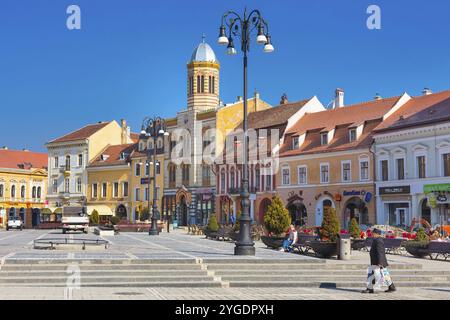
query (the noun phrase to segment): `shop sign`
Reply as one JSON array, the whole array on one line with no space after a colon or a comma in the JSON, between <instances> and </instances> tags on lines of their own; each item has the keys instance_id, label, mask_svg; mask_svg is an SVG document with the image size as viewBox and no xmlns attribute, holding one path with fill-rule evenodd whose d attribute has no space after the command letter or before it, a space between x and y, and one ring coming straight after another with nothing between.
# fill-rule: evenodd
<instances>
[{"instance_id":1,"label":"shop sign","mask_svg":"<svg viewBox=\"0 0 450 320\"><path fill-rule=\"evenodd\" d=\"M410 192L410 186L399 186L397 187L380 187L379 190L380 195L384 195L401 194L409 194Z\"/></svg>"},{"instance_id":2,"label":"shop sign","mask_svg":"<svg viewBox=\"0 0 450 320\"><path fill-rule=\"evenodd\" d=\"M365 201L367 203L369 203L370 202L372 198L372 194L371 192L367 192L365 196L364 202Z\"/></svg>"},{"instance_id":3,"label":"shop sign","mask_svg":"<svg viewBox=\"0 0 450 320\"><path fill-rule=\"evenodd\" d=\"M445 195L439 195L436 197L437 201L442 202L446 202L447 200L447 196Z\"/></svg>"},{"instance_id":4,"label":"shop sign","mask_svg":"<svg viewBox=\"0 0 450 320\"><path fill-rule=\"evenodd\" d=\"M360 191L356 190L348 191L344 190L343 193L344 196L361 196L361 195L363 196L367 193L364 190Z\"/></svg>"},{"instance_id":5,"label":"shop sign","mask_svg":"<svg viewBox=\"0 0 450 320\"><path fill-rule=\"evenodd\" d=\"M152 178L145 177L147 178L141 178L141 185L144 185L149 183L149 178L151 182Z\"/></svg>"},{"instance_id":6,"label":"shop sign","mask_svg":"<svg viewBox=\"0 0 450 320\"><path fill-rule=\"evenodd\" d=\"M446 183L448 184L432 184L424 185L424 193L429 194L427 193L440 192L450 192L450 183Z\"/></svg>"}]
</instances>

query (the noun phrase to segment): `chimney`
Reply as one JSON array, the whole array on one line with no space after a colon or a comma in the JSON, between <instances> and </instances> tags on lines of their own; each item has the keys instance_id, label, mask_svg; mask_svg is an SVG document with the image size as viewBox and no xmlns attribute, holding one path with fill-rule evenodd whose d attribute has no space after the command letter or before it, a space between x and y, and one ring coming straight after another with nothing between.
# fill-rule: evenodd
<instances>
[{"instance_id":1,"label":"chimney","mask_svg":"<svg viewBox=\"0 0 450 320\"><path fill-rule=\"evenodd\" d=\"M29 151L27 148L23 148L22 151L26 152L30 152Z\"/></svg>"},{"instance_id":2,"label":"chimney","mask_svg":"<svg viewBox=\"0 0 450 320\"><path fill-rule=\"evenodd\" d=\"M335 96L334 107L337 108L344 107L344 90L339 88L338 87L335 91Z\"/></svg>"},{"instance_id":3,"label":"chimney","mask_svg":"<svg viewBox=\"0 0 450 320\"><path fill-rule=\"evenodd\" d=\"M288 103L288 99L286 93L285 93L281 96L280 105L283 105Z\"/></svg>"},{"instance_id":4,"label":"chimney","mask_svg":"<svg viewBox=\"0 0 450 320\"><path fill-rule=\"evenodd\" d=\"M422 92L422 93L424 96L429 95L433 94L432 93L431 89L430 89L426 87L425 87Z\"/></svg>"},{"instance_id":5,"label":"chimney","mask_svg":"<svg viewBox=\"0 0 450 320\"><path fill-rule=\"evenodd\" d=\"M128 130L127 126L126 121L125 119L121 119L121 144L125 144L128 143L128 136L129 138Z\"/></svg>"},{"instance_id":6,"label":"chimney","mask_svg":"<svg viewBox=\"0 0 450 320\"><path fill-rule=\"evenodd\" d=\"M374 98L374 100L378 100L376 101L381 100L382 100L382 98L380 94L378 93L377 92Z\"/></svg>"}]
</instances>

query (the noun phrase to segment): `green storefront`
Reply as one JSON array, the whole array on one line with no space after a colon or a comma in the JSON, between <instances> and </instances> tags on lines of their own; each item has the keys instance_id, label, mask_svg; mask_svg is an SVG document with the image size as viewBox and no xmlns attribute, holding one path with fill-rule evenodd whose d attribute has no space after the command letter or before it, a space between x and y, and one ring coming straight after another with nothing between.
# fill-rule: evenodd
<instances>
[{"instance_id":1,"label":"green storefront","mask_svg":"<svg viewBox=\"0 0 450 320\"><path fill-rule=\"evenodd\" d=\"M428 200L428 204L429 204L431 208L436 208L438 211L440 220L440 224L446 225L450 224L450 183L446 183L442 184L432 184L424 185L424 192L427 196Z\"/></svg>"}]
</instances>

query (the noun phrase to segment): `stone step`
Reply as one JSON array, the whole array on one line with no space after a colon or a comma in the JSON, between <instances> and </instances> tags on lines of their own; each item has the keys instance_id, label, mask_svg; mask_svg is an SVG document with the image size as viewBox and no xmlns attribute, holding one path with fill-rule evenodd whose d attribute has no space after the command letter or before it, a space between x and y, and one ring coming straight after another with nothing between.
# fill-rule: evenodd
<instances>
[{"instance_id":1,"label":"stone step","mask_svg":"<svg viewBox=\"0 0 450 320\"><path fill-rule=\"evenodd\" d=\"M216 288L221 287L221 282L211 281L187 282L183 281L173 282L169 282L163 281L165 282L112 282L106 283L102 282L82 283L81 282L80 287L98 287L113 288L128 287L135 288L140 287L149 288L153 287L174 288L186 287L189 288ZM8 288L15 287L59 287L63 288L67 287L66 283L55 283L51 282L33 283L0 283L0 290L5 287L4 291Z\"/></svg>"},{"instance_id":2,"label":"stone step","mask_svg":"<svg viewBox=\"0 0 450 320\"><path fill-rule=\"evenodd\" d=\"M348 270L283 270L283 275L302 276L329 275L337 275L337 276L350 274ZM431 270L407 270L398 269L396 270L392 270L390 271L392 275L411 275L441 276L450 276L450 270L441 271ZM216 276L255 275L255 270L215 270L213 271ZM367 270L352 270L351 275L361 276L361 275L365 276L367 274ZM258 270L257 275L274 275L274 270Z\"/></svg>"},{"instance_id":3,"label":"stone step","mask_svg":"<svg viewBox=\"0 0 450 320\"><path fill-rule=\"evenodd\" d=\"M229 282L228 286L231 287L266 288L285 288L289 287L296 288L324 288L328 287L333 288L358 288L365 289L366 286L364 281L346 281L338 282L334 281L326 282L302 281L274 281L270 282L266 281L262 282L248 281L235 281L233 282ZM449 287L450 283L435 282L409 281L395 281L395 287L408 287L427 288L436 287L440 288ZM384 290L388 288L383 288Z\"/></svg>"},{"instance_id":4,"label":"stone step","mask_svg":"<svg viewBox=\"0 0 450 320\"><path fill-rule=\"evenodd\" d=\"M80 273L82 277L87 276L98 276L102 275L113 276L133 276L137 275L139 276L143 275L154 276L170 276L174 274L178 275L189 276L207 276L208 272L205 270L160 270L87 270L81 270ZM53 271L51 270L40 270L38 271L0 271L0 278L13 277L67 277L68 273L64 270Z\"/></svg>"},{"instance_id":5,"label":"stone step","mask_svg":"<svg viewBox=\"0 0 450 320\"><path fill-rule=\"evenodd\" d=\"M158 270L174 270L174 272L181 270L199 270L203 267L199 264L186 264L188 263L180 264L158 264L153 264L72 264L78 266L82 271L87 270ZM9 264L7 265L0 266L0 272L5 271L14 271L19 270L30 271L51 271L49 270L58 271L66 271L69 265L70 264Z\"/></svg>"},{"instance_id":6,"label":"stone step","mask_svg":"<svg viewBox=\"0 0 450 320\"><path fill-rule=\"evenodd\" d=\"M259 264L257 265L264 264L278 265L281 264L314 264L317 268L317 264L321 265L326 263L325 260L316 258L309 257L289 258L282 258L274 257L273 259L261 258L209 258L203 259L203 263L208 264L226 264L224 265L233 264Z\"/></svg>"},{"instance_id":7,"label":"stone step","mask_svg":"<svg viewBox=\"0 0 450 320\"><path fill-rule=\"evenodd\" d=\"M188 258L174 258L148 259L87 259L83 258L77 259L42 259L38 258L28 259L20 259L9 258L4 260L4 265L12 265L17 264L30 265L61 264L105 264L105 265L109 264L113 265L122 264L130 265L149 264L196 264L196 260Z\"/></svg>"},{"instance_id":8,"label":"stone step","mask_svg":"<svg viewBox=\"0 0 450 320\"><path fill-rule=\"evenodd\" d=\"M110 283L115 282L119 283L124 282L179 282L192 283L206 281L214 281L213 277L203 275L197 276L172 275L164 276L146 276L148 275L140 276L131 275L119 276L81 276L81 283ZM48 276L44 276L40 277L0 277L0 283L67 283L68 279L71 279L67 276L56 276L52 277Z\"/></svg>"},{"instance_id":9,"label":"stone step","mask_svg":"<svg viewBox=\"0 0 450 320\"><path fill-rule=\"evenodd\" d=\"M281 275L261 276L256 275L252 276L248 275L242 276L220 276L223 281L236 282L242 281L269 282L300 281L304 281L317 282L315 281L326 282L353 281L356 280L365 282L367 278L365 275L334 275L332 274L311 276L313 275L287 275L279 274ZM403 275L393 275L393 280L397 281L408 282L426 281L444 283L450 283L450 276L435 276Z\"/></svg>"},{"instance_id":10,"label":"stone step","mask_svg":"<svg viewBox=\"0 0 450 320\"><path fill-rule=\"evenodd\" d=\"M253 264L207 264L207 269L210 270L222 271L227 270L271 270L271 271L276 270L316 270L320 269L327 270L367 270L368 264L350 264L346 263L338 264L339 263L334 264L328 263L319 265L315 264L304 264L300 265L284 264L274 264L263 264L256 266ZM397 270L422 269L422 265L418 264L393 264L388 267L392 270Z\"/></svg>"}]
</instances>

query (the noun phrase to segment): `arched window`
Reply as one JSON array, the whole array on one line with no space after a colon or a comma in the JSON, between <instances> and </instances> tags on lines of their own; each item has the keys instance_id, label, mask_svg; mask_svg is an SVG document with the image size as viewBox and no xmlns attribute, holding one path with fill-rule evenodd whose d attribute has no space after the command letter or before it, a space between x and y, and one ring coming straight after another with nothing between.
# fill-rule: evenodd
<instances>
[{"instance_id":1,"label":"arched window","mask_svg":"<svg viewBox=\"0 0 450 320\"><path fill-rule=\"evenodd\" d=\"M36 197L37 190L35 185L34 187L33 185L32 192L32 198L35 199Z\"/></svg>"},{"instance_id":2,"label":"arched window","mask_svg":"<svg viewBox=\"0 0 450 320\"><path fill-rule=\"evenodd\" d=\"M203 74L201 77L201 93L204 93L205 91L205 78Z\"/></svg>"},{"instance_id":3,"label":"arched window","mask_svg":"<svg viewBox=\"0 0 450 320\"><path fill-rule=\"evenodd\" d=\"M25 190L26 192L25 186L21 186L21 190L20 194L22 199L26 198L25 197Z\"/></svg>"},{"instance_id":4,"label":"arched window","mask_svg":"<svg viewBox=\"0 0 450 320\"><path fill-rule=\"evenodd\" d=\"M67 155L65 159L65 162L66 170L69 170L70 168L70 155Z\"/></svg>"},{"instance_id":5,"label":"arched window","mask_svg":"<svg viewBox=\"0 0 450 320\"><path fill-rule=\"evenodd\" d=\"M13 198L13 200L16 196L16 187L17 186L13 185L11 187L11 198Z\"/></svg>"},{"instance_id":6,"label":"arched window","mask_svg":"<svg viewBox=\"0 0 450 320\"><path fill-rule=\"evenodd\" d=\"M221 179L220 183L221 189L221 193L225 193L226 179L225 169L223 168L222 167L220 178Z\"/></svg>"},{"instance_id":7,"label":"arched window","mask_svg":"<svg viewBox=\"0 0 450 320\"><path fill-rule=\"evenodd\" d=\"M230 173L230 188L235 188L235 171L234 167L232 167Z\"/></svg>"},{"instance_id":8,"label":"arched window","mask_svg":"<svg viewBox=\"0 0 450 320\"><path fill-rule=\"evenodd\" d=\"M200 93L201 91L201 78L199 74L197 77L197 93Z\"/></svg>"},{"instance_id":9,"label":"arched window","mask_svg":"<svg viewBox=\"0 0 450 320\"><path fill-rule=\"evenodd\" d=\"M260 179L261 181L260 171L259 167L256 167L255 172L255 187L257 191L260 191Z\"/></svg>"},{"instance_id":10,"label":"arched window","mask_svg":"<svg viewBox=\"0 0 450 320\"><path fill-rule=\"evenodd\" d=\"M41 197L41 189L40 185L37 189L37 198L40 199Z\"/></svg>"},{"instance_id":11,"label":"arched window","mask_svg":"<svg viewBox=\"0 0 450 320\"><path fill-rule=\"evenodd\" d=\"M0 198L3 198L4 196L4 185L2 184L0 184Z\"/></svg>"}]
</instances>

